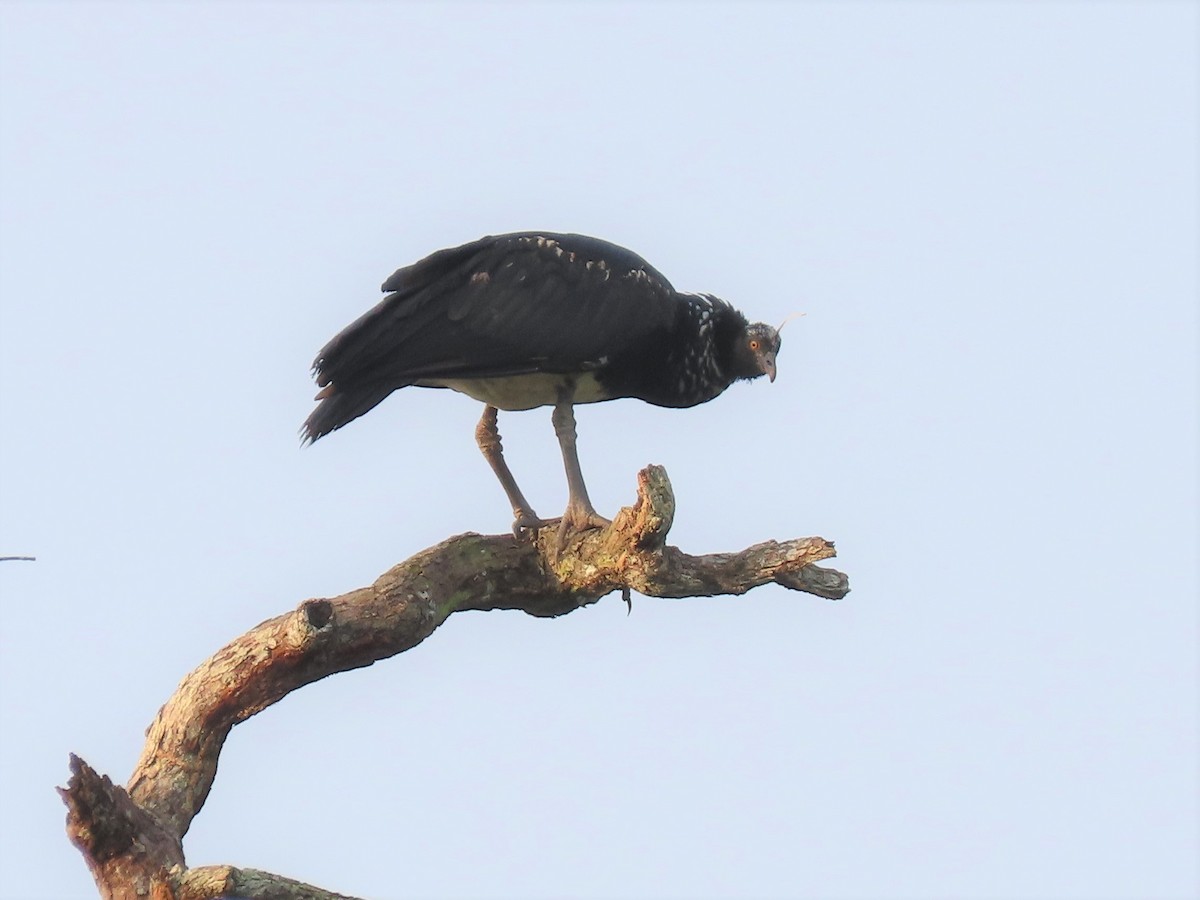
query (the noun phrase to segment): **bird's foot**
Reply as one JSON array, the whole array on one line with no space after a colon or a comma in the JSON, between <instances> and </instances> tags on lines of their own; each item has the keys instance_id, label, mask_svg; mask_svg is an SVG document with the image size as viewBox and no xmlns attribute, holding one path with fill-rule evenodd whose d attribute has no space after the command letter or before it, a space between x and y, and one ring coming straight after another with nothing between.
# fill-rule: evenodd
<instances>
[{"instance_id":1,"label":"bird's foot","mask_svg":"<svg viewBox=\"0 0 1200 900\"><path fill-rule=\"evenodd\" d=\"M549 524L552 520L541 519L530 509L515 509L512 529L514 536L519 539L529 536L536 538L538 531Z\"/></svg>"},{"instance_id":2,"label":"bird's foot","mask_svg":"<svg viewBox=\"0 0 1200 900\"><path fill-rule=\"evenodd\" d=\"M582 531L607 527L612 521L599 515L589 504L569 504L559 524L556 546L557 551L560 555L564 550L571 535Z\"/></svg>"}]
</instances>

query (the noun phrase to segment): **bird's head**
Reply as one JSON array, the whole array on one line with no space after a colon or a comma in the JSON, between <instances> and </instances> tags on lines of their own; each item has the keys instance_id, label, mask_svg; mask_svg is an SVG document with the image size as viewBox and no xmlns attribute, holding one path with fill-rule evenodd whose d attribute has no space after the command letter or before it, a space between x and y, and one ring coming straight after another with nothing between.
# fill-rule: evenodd
<instances>
[{"instance_id":1,"label":"bird's head","mask_svg":"<svg viewBox=\"0 0 1200 900\"><path fill-rule=\"evenodd\" d=\"M765 374L773 383L776 375L776 358L781 345L781 338L778 329L764 323L755 323L747 325L739 340L733 354L734 376L740 379L752 379Z\"/></svg>"}]
</instances>

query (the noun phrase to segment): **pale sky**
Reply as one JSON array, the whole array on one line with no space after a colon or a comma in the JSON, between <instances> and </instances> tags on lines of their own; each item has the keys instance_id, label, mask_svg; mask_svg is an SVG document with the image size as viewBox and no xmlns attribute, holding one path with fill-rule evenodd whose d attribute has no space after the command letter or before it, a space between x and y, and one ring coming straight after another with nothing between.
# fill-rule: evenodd
<instances>
[{"instance_id":1,"label":"pale sky","mask_svg":"<svg viewBox=\"0 0 1200 900\"><path fill-rule=\"evenodd\" d=\"M331 335L376 302L388 274L434 250L492 233L536 228L598 235L637 250L681 289L713 292L768 323L804 311L786 330L777 382L736 386L707 406L676 412L625 400L579 410L580 454L594 503L608 515L632 500L638 468L665 464L680 504L671 542L698 554L810 534L835 540L854 592L838 603L767 587L735 599L605 601L556 621L508 613L457 615L413 652L306 688L233 730L211 797L184 842L189 863L261 867L338 891L383 898L1187 898L1197 894L1197 5L1189 3L778 3L773 4L5 3L0 16L0 555L36 554L37 563L0 562L0 895L17 898L94 897L94 884L63 830L68 752L124 783L155 713L188 671L236 635L310 597L341 594L452 533L506 531L511 512L472 438L480 404L449 392L405 390L339 433L301 451L296 430L311 408L310 360ZM556 516L567 495L548 409L501 416L509 462L538 511Z\"/></svg>"}]
</instances>

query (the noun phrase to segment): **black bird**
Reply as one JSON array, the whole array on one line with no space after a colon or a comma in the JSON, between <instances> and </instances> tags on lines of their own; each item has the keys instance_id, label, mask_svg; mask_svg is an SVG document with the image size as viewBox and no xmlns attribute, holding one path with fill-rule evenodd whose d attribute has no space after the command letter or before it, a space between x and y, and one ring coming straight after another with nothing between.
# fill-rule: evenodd
<instances>
[{"instance_id":1,"label":"black bird","mask_svg":"<svg viewBox=\"0 0 1200 900\"><path fill-rule=\"evenodd\" d=\"M743 314L713 295L681 293L639 255L603 240L580 235L526 232L492 236L436 253L396 272L382 284L385 299L329 341L313 363L319 403L301 429L305 442L315 441L369 411L395 390L409 386L451 388L487 404L475 434L481 450L502 484L515 513L514 533L543 526L518 487L503 458L496 411L550 406L566 469L570 497L560 527L560 540L573 529L606 525L589 500L577 457L574 404L633 397L659 406L681 408L708 402L738 379L775 378L779 330L763 323L748 324Z\"/></svg>"}]
</instances>

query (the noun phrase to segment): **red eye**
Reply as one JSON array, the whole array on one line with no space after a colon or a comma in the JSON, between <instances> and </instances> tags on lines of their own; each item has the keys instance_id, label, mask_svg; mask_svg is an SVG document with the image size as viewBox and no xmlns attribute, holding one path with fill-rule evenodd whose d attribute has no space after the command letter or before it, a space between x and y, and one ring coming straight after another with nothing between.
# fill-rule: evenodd
<instances>
[{"instance_id":1,"label":"red eye","mask_svg":"<svg viewBox=\"0 0 1200 900\"><path fill-rule=\"evenodd\" d=\"M751 340L749 344L750 349L756 351L758 350L760 345L758 340Z\"/></svg>"}]
</instances>

